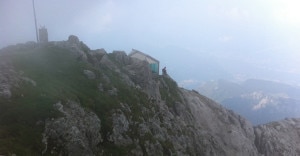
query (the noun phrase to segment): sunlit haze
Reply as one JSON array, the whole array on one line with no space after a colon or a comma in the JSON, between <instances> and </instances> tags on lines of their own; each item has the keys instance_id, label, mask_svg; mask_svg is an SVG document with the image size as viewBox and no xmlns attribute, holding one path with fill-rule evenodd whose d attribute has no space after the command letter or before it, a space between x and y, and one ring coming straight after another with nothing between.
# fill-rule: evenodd
<instances>
[{"instance_id":1,"label":"sunlit haze","mask_svg":"<svg viewBox=\"0 0 300 156\"><path fill-rule=\"evenodd\" d=\"M49 41L66 40L69 35L73 34L77 36L92 49L104 48L108 52L115 50L123 50L129 53L132 48L142 51L160 60L161 67L166 66L169 73L182 87L195 88L205 81L216 79L227 79L238 81L253 78L264 79L300 85L300 66L299 62L300 54L300 2L296 0L231 0L227 1L221 0L159 0L145 1L133 0L129 1L111 0L91 0L87 1L71 0L35 0L38 26L44 26L48 29ZM35 33L32 0L0 0L0 48L13 44L22 43L35 40Z\"/></svg>"}]
</instances>

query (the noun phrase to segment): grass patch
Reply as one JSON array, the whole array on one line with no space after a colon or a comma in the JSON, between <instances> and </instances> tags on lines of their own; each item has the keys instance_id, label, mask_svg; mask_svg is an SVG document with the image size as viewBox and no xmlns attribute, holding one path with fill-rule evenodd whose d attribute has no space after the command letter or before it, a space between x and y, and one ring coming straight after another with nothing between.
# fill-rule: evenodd
<instances>
[{"instance_id":1,"label":"grass patch","mask_svg":"<svg viewBox=\"0 0 300 156\"><path fill-rule=\"evenodd\" d=\"M181 102L181 100L180 96L178 92L178 86L176 82L171 79L167 77L163 77L163 75L160 79L160 80L163 85L160 86L160 93L163 100L165 100L168 107L173 108L175 103L177 102Z\"/></svg>"},{"instance_id":2,"label":"grass patch","mask_svg":"<svg viewBox=\"0 0 300 156\"><path fill-rule=\"evenodd\" d=\"M44 123L45 119L59 116L61 114L58 111L54 110L53 106L56 102L68 99L79 101L86 107L95 107L96 104L101 104L104 96L99 95L97 88L98 79L90 80L82 73L84 69L95 71L91 65L85 62L77 61L76 56L69 51L65 49L54 47L44 47L28 50L24 49L7 54L5 59L10 59L14 67L17 72L24 73L20 76L26 77L34 81L37 85L35 86L29 82L23 81L20 82L19 87L12 89L12 97L9 99L0 99L0 154L8 155L12 153L19 155L40 155L43 149L42 138L42 133L44 129Z\"/></svg>"},{"instance_id":3,"label":"grass patch","mask_svg":"<svg viewBox=\"0 0 300 156\"><path fill-rule=\"evenodd\" d=\"M95 67L90 63L78 60L75 54L66 49L55 47L41 47L33 49L22 49L6 54L5 59L10 59L17 72L22 73L21 76L26 77L34 81L36 85L26 81L21 81L18 87L12 89L12 97L9 99L0 99L0 154L9 155L13 153L20 155L40 155L44 147L41 141L44 128L44 121L48 118L54 118L61 115L58 111L53 108L53 104L59 101L73 100L81 103L84 107L92 110L97 114L101 121L101 132L104 140L100 145L105 149L104 153L111 155L125 155L134 147L119 147L108 141L107 136L112 130L111 110L120 108L120 103L125 103L131 108L131 113L124 111L127 117L131 116L132 121L138 122L143 115L142 108L146 108L150 109L152 107L147 95L139 90L129 86L122 80L120 75L104 66ZM175 102L180 100L176 83L170 79L166 78L161 79L167 85L159 89L163 98L170 107ZM96 75L96 79L88 79L83 72L85 69L93 71ZM149 133L142 137L143 142L147 140L151 141L155 141ZM117 95L111 95L107 92L113 88L117 88ZM133 138L139 135L136 129L129 136ZM97 87L101 83L103 87L103 91L99 91ZM169 143L164 143L165 149L170 147ZM116 64L122 71L121 64ZM107 82L107 77L110 82Z\"/></svg>"}]
</instances>

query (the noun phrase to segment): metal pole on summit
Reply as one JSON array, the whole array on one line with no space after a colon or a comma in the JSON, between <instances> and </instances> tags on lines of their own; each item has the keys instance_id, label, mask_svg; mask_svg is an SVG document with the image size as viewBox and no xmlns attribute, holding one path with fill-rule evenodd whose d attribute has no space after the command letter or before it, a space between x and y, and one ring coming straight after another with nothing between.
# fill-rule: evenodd
<instances>
[{"instance_id":1,"label":"metal pole on summit","mask_svg":"<svg viewBox=\"0 0 300 156\"><path fill-rule=\"evenodd\" d=\"M39 42L38 33L37 25L36 14L35 9L34 0L32 0L33 7L34 17L35 26L36 34L36 38L37 42Z\"/></svg>"}]
</instances>

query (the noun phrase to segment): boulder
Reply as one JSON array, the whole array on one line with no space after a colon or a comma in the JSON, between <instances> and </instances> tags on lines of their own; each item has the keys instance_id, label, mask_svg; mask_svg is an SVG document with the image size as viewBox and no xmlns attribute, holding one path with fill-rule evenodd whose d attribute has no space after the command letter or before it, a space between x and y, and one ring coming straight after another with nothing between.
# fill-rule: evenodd
<instances>
[{"instance_id":1,"label":"boulder","mask_svg":"<svg viewBox=\"0 0 300 156\"><path fill-rule=\"evenodd\" d=\"M95 73L89 70L84 70L83 72L86 76L88 79L95 79L96 77Z\"/></svg>"},{"instance_id":2,"label":"boulder","mask_svg":"<svg viewBox=\"0 0 300 156\"><path fill-rule=\"evenodd\" d=\"M67 155L82 155L93 156L93 153L97 153L98 149L97 145L102 141L101 130L101 122L97 115L90 111L83 109L80 104L73 101L69 101L64 104L61 102L54 104L54 107L63 114L63 116L52 120L47 120L45 126L45 130L43 134L43 143L45 144L45 148L42 154L49 153L56 155L63 155L67 153Z\"/></svg>"},{"instance_id":3,"label":"boulder","mask_svg":"<svg viewBox=\"0 0 300 156\"><path fill-rule=\"evenodd\" d=\"M80 43L79 38L78 37L74 35L70 35L68 38L68 42L72 44L79 45Z\"/></svg>"},{"instance_id":4,"label":"boulder","mask_svg":"<svg viewBox=\"0 0 300 156\"><path fill-rule=\"evenodd\" d=\"M279 121L257 126L254 128L256 137L255 142L259 152L260 153L266 156L296 156L300 155L300 119L284 119L286 120Z\"/></svg>"}]
</instances>

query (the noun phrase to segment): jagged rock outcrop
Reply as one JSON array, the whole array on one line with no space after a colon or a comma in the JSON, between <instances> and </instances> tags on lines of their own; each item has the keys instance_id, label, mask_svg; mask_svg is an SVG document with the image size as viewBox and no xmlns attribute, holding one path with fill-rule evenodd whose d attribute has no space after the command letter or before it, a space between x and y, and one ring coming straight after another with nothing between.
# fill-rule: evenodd
<instances>
[{"instance_id":1,"label":"jagged rock outcrop","mask_svg":"<svg viewBox=\"0 0 300 156\"><path fill-rule=\"evenodd\" d=\"M187 102L188 109L184 109L187 110L191 110L191 113L195 120L192 124L197 125L196 129L200 129L201 131L207 133L203 137L207 139L207 145L209 150L204 154L209 155L257 155L257 151L255 146L253 142L255 137L253 133L253 129L251 124L247 120L231 111L225 109L220 105L207 98L196 93L191 91L184 91L184 96ZM184 110L181 110L177 112L183 112Z\"/></svg>"},{"instance_id":2,"label":"jagged rock outcrop","mask_svg":"<svg viewBox=\"0 0 300 156\"><path fill-rule=\"evenodd\" d=\"M55 119L51 119L45 122L45 130L43 134L43 142L45 145L45 149L43 150L43 154L48 153L55 155L77 155L79 156L84 155L91 156L97 153L101 152L97 146L102 139L101 134L101 122L97 115L92 112L88 110L83 109L79 104L73 101L69 101L64 104L61 102L54 104L54 107L63 114L63 116Z\"/></svg>"},{"instance_id":3,"label":"jagged rock outcrop","mask_svg":"<svg viewBox=\"0 0 300 156\"><path fill-rule=\"evenodd\" d=\"M5 98L10 98L12 95L11 90L12 86L17 84L19 80L19 76L18 75L14 70L12 66L12 65L7 62L0 62L0 97Z\"/></svg>"},{"instance_id":4,"label":"jagged rock outcrop","mask_svg":"<svg viewBox=\"0 0 300 156\"><path fill-rule=\"evenodd\" d=\"M83 70L83 72L86 76L88 79L95 79L96 77L95 73L89 70Z\"/></svg>"},{"instance_id":5,"label":"jagged rock outcrop","mask_svg":"<svg viewBox=\"0 0 300 156\"><path fill-rule=\"evenodd\" d=\"M138 88L143 88L144 92L150 97L158 99L160 98L159 88L159 84L155 81L155 77L152 73L147 62L146 61L142 61L135 58L130 57L123 51L114 51L112 54L114 58L121 66L123 70L123 73L120 73L122 77L123 81L125 81L128 85L137 87Z\"/></svg>"},{"instance_id":6,"label":"jagged rock outcrop","mask_svg":"<svg viewBox=\"0 0 300 156\"><path fill-rule=\"evenodd\" d=\"M78 37L74 35L70 35L68 38L68 42L71 44L78 45L80 44L79 38Z\"/></svg>"},{"instance_id":7,"label":"jagged rock outcrop","mask_svg":"<svg viewBox=\"0 0 300 156\"><path fill-rule=\"evenodd\" d=\"M138 104L141 109L141 114L136 121L134 114L138 112L132 111L132 103L123 103L121 108L117 109L112 112L112 131L108 137L110 141L119 146L124 147L132 146L137 147L130 150L130 154L142 153L148 155L160 155L164 154L171 155L259 155L253 141L255 138L252 125L242 117L232 112L225 109L221 106L196 92L183 89L178 89L175 82L168 76L155 77L150 70L147 62L141 61L137 59L128 57L124 52L114 52L111 58L119 64L116 64L104 56L99 60L102 64L112 69L118 68L117 72L121 74L120 78L129 85L133 84L136 88L140 88L143 92L147 94L151 104L145 107L143 103ZM166 92L175 92L167 97L162 97L161 90L166 90ZM170 101L166 101L169 97L175 99Z\"/></svg>"},{"instance_id":8,"label":"jagged rock outcrop","mask_svg":"<svg viewBox=\"0 0 300 156\"><path fill-rule=\"evenodd\" d=\"M162 155L163 153L169 155L222 155L245 155L253 156L258 155L254 142L255 137L253 131L252 125L238 115L230 111L226 110L214 102L194 92L181 89L180 93L186 102L176 104L171 108L166 105L165 102L155 103L149 108L144 108L142 112L144 115L139 117L140 123L133 122L131 114L127 116L123 114L130 114L131 111L129 105L123 105L123 108L116 110L112 117L113 123L113 132L110 136L111 140L116 144L124 146L134 145L144 147L137 149L132 149L132 154L138 151L142 154L144 148L144 154L151 155ZM127 134L134 130L129 128L136 127L138 136L133 137ZM172 109L176 109L177 115Z\"/></svg>"},{"instance_id":9,"label":"jagged rock outcrop","mask_svg":"<svg viewBox=\"0 0 300 156\"><path fill-rule=\"evenodd\" d=\"M11 98L12 94L11 88L18 88L20 83L23 83L21 82L32 84L30 85L35 86L37 85L35 81L27 77L23 76L23 72L17 72L11 62L5 60L5 58L2 58L2 60L0 60L0 98L5 98L7 99Z\"/></svg>"},{"instance_id":10,"label":"jagged rock outcrop","mask_svg":"<svg viewBox=\"0 0 300 156\"><path fill-rule=\"evenodd\" d=\"M266 124L255 127L255 134L256 136L255 143L257 147L259 152L265 156L296 156L300 155L300 119L285 119L285 120Z\"/></svg>"}]
</instances>

